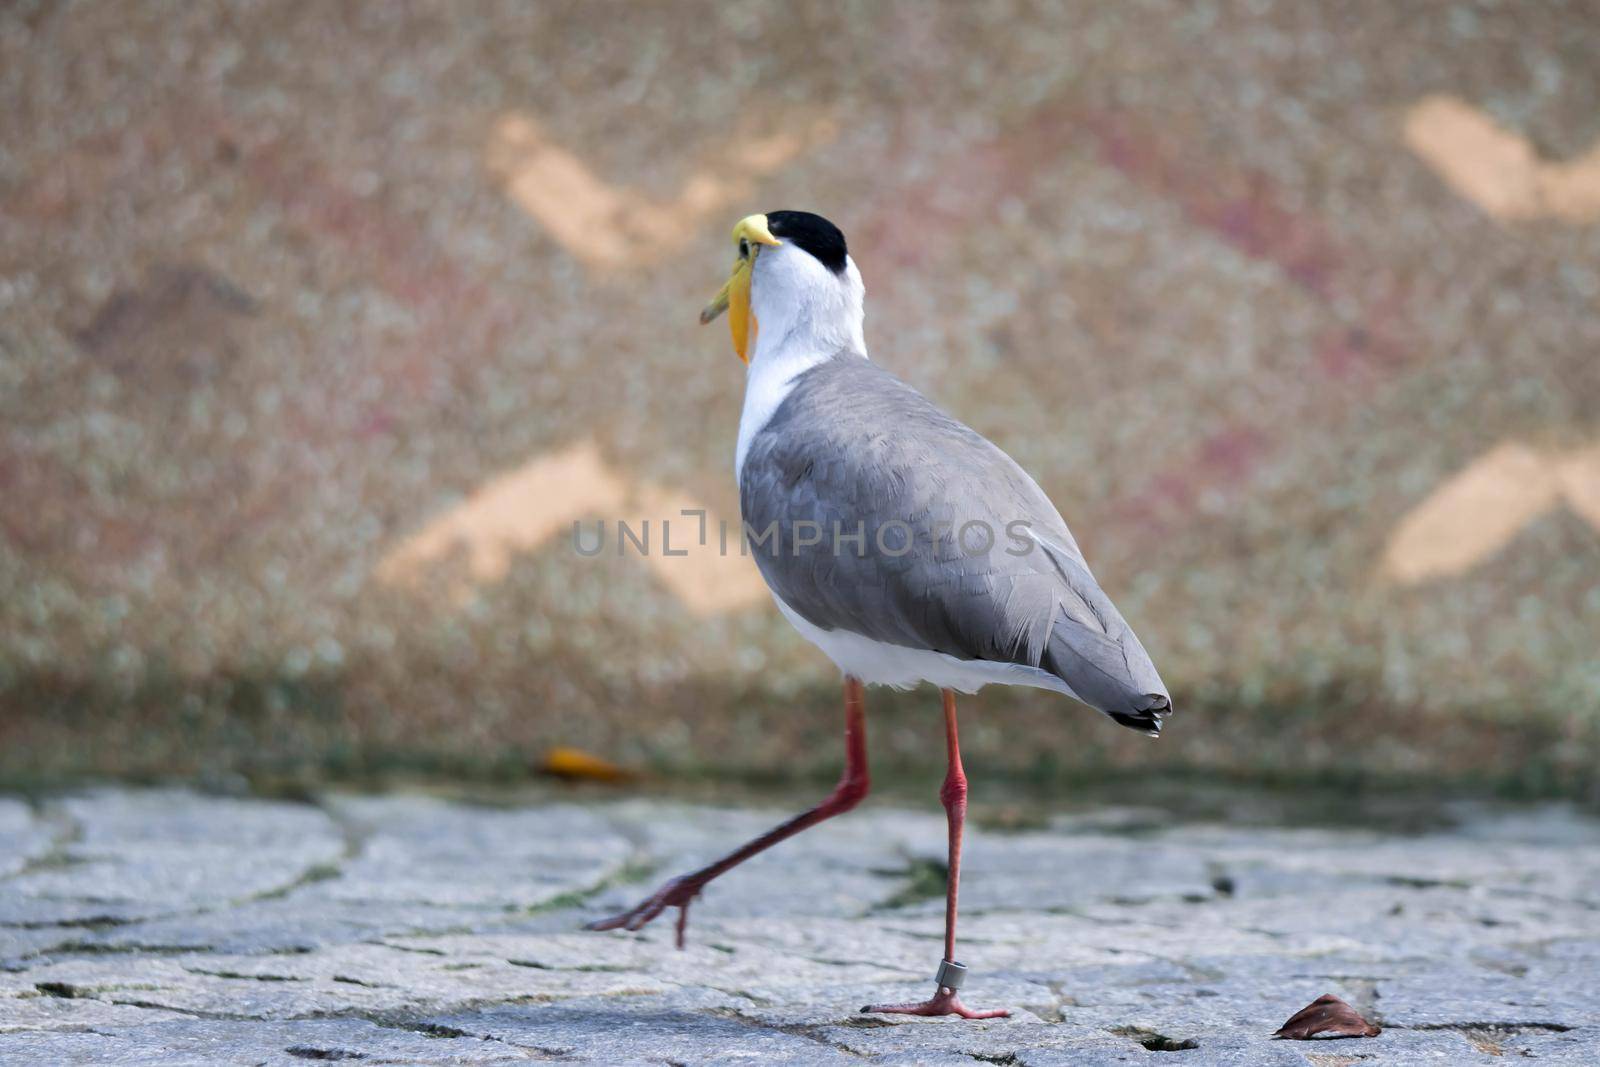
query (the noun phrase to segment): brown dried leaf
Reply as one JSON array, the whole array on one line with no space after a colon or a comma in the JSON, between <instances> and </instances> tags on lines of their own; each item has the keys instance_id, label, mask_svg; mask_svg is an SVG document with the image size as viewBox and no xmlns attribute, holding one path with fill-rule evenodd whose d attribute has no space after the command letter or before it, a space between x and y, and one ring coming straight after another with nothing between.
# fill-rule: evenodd
<instances>
[{"instance_id":1,"label":"brown dried leaf","mask_svg":"<svg viewBox=\"0 0 1600 1067\"><path fill-rule=\"evenodd\" d=\"M1340 1037L1375 1037L1381 1032L1381 1028L1365 1019L1344 1001L1330 994L1324 994L1289 1018L1275 1034L1275 1038L1295 1040L1307 1040L1322 1034Z\"/></svg>"}]
</instances>

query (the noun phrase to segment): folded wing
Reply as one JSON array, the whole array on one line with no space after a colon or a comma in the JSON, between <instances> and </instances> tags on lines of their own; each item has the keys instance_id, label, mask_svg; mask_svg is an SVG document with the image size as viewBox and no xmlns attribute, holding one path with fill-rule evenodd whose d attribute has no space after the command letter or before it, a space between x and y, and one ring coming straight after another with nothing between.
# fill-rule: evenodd
<instances>
[{"instance_id":1,"label":"folded wing","mask_svg":"<svg viewBox=\"0 0 1600 1067\"><path fill-rule=\"evenodd\" d=\"M749 448L740 474L741 508L758 565L770 586L794 610L818 628L846 630L890 644L941 652L959 659L1013 663L1042 669L1061 678L1078 698L1132 727L1155 733L1169 705L1165 688L1139 641L1096 582L1062 517L1032 479L993 443L944 413L909 386L864 358L846 354L805 371Z\"/></svg>"}]
</instances>

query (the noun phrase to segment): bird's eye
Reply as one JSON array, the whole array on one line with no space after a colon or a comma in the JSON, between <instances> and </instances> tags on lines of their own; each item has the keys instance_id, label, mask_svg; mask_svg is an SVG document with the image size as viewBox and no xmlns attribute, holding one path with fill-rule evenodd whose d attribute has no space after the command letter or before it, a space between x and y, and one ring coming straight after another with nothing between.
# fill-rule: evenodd
<instances>
[{"instance_id":1,"label":"bird's eye","mask_svg":"<svg viewBox=\"0 0 1600 1067\"><path fill-rule=\"evenodd\" d=\"M750 247L748 239L741 237L739 243L739 253L741 258L749 258L750 252Z\"/></svg>"}]
</instances>

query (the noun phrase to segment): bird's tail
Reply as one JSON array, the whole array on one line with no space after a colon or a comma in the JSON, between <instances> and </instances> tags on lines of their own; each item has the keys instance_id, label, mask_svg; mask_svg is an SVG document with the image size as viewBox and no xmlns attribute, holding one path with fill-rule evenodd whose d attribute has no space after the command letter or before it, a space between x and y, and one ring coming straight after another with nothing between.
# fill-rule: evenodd
<instances>
[{"instance_id":1,"label":"bird's tail","mask_svg":"<svg viewBox=\"0 0 1600 1067\"><path fill-rule=\"evenodd\" d=\"M1040 667L1062 679L1076 698L1107 715L1119 724L1154 737L1159 736L1165 715L1171 711L1171 701L1154 665L1141 643L1095 580L1079 552L1040 539L1064 585L1060 612L1055 615L1043 646Z\"/></svg>"},{"instance_id":2,"label":"bird's tail","mask_svg":"<svg viewBox=\"0 0 1600 1067\"><path fill-rule=\"evenodd\" d=\"M1121 725L1157 738L1160 734L1164 718L1173 709L1166 688L1138 639L1108 604L1103 612L1117 624L1121 641L1065 617L1058 619L1050 635L1042 666L1065 681L1073 695Z\"/></svg>"},{"instance_id":3,"label":"bird's tail","mask_svg":"<svg viewBox=\"0 0 1600 1067\"><path fill-rule=\"evenodd\" d=\"M1144 695L1140 702L1145 706L1137 707L1132 710L1118 710L1105 712L1108 716L1121 725L1157 738L1160 734L1164 718L1171 710L1170 698L1163 694L1152 693Z\"/></svg>"}]
</instances>

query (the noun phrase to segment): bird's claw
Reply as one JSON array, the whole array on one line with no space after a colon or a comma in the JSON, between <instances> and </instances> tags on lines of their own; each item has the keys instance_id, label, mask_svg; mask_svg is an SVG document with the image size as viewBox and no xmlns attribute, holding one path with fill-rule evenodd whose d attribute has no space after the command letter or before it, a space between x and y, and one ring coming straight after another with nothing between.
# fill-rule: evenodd
<instances>
[{"instance_id":1,"label":"bird's claw","mask_svg":"<svg viewBox=\"0 0 1600 1067\"><path fill-rule=\"evenodd\" d=\"M586 929L600 931L618 929L637 931L655 919L668 907L678 907L679 913L675 926L676 944L679 949L684 948L689 904L700 893L704 883L688 876L681 876L664 883L656 892L633 908L610 917L588 923Z\"/></svg>"},{"instance_id":2,"label":"bird's claw","mask_svg":"<svg viewBox=\"0 0 1600 1067\"><path fill-rule=\"evenodd\" d=\"M961 1001L956 991L941 985L934 996L926 1001L919 1003L868 1005L860 1009L862 1013L883 1013L928 1016L955 1015L968 1020L977 1020L1010 1017L1007 1009L977 1010L967 1008Z\"/></svg>"}]
</instances>

